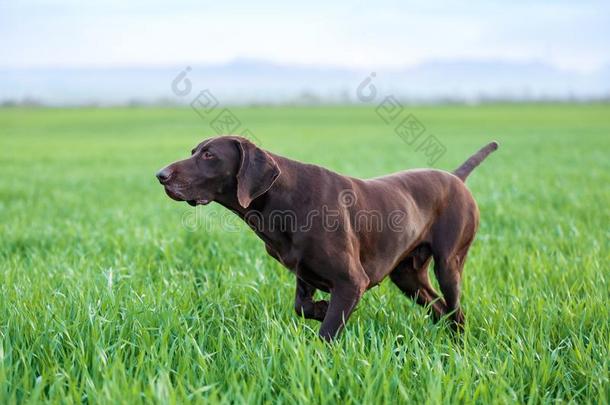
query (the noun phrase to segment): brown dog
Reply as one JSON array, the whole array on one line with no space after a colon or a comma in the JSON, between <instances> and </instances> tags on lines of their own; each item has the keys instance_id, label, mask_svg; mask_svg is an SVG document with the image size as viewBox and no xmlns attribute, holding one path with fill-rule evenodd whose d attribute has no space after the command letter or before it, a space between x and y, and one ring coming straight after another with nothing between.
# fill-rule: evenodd
<instances>
[{"instance_id":1,"label":"brown dog","mask_svg":"<svg viewBox=\"0 0 610 405\"><path fill-rule=\"evenodd\" d=\"M267 252L296 275L295 311L300 315L322 321L320 336L329 341L339 333L365 291L380 283L387 275L408 296L430 309L435 320L448 314L456 330L463 326L464 316L460 306L460 283L465 259L478 227L479 215L478 208L464 181L473 169L498 147L496 142L490 143L470 158L453 173L430 169L409 170L368 180L362 180L341 175L318 166L297 162L263 150L244 138L236 136L221 136L205 140L194 149L190 158L173 163L158 172L157 177L170 197L194 206L215 201L232 211L245 221L265 243ZM435 271L444 299L440 298L429 283L427 267L434 257ZM330 301L312 301L316 288L330 293Z\"/></svg>"}]
</instances>

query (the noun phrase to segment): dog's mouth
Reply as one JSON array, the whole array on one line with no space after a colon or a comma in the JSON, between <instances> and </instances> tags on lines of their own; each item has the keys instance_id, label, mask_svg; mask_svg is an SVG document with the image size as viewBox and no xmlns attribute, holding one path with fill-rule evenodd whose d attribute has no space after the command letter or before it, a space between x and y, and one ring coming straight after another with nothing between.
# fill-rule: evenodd
<instances>
[{"instance_id":1,"label":"dog's mouth","mask_svg":"<svg viewBox=\"0 0 610 405\"><path fill-rule=\"evenodd\" d=\"M176 201L185 201L185 199L179 192L172 189L171 188L166 186L165 189L166 194L171 198Z\"/></svg>"},{"instance_id":2,"label":"dog's mouth","mask_svg":"<svg viewBox=\"0 0 610 405\"><path fill-rule=\"evenodd\" d=\"M210 200L202 199L198 199L200 200L187 200L187 203L192 206L202 205L206 205L210 203Z\"/></svg>"},{"instance_id":3,"label":"dog's mouth","mask_svg":"<svg viewBox=\"0 0 610 405\"><path fill-rule=\"evenodd\" d=\"M202 205L206 205L210 203L211 201L207 199L188 199L183 196L180 192L172 189L168 187L165 187L166 194L171 198L176 201L181 201L179 202L186 201L189 205L193 206Z\"/></svg>"}]
</instances>

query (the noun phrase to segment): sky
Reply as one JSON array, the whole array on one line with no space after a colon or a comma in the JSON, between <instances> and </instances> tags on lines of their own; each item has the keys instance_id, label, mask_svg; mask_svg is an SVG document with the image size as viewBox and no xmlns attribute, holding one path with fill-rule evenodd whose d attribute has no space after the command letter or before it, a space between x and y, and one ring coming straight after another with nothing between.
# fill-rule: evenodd
<instances>
[{"instance_id":1,"label":"sky","mask_svg":"<svg viewBox=\"0 0 610 405\"><path fill-rule=\"evenodd\" d=\"M241 58L257 59L284 64L335 66L354 68L397 68L434 60L502 60L522 62L543 62L562 69L589 72L610 65L610 1L482 1L420 2L383 0L371 2L357 1L324 1L314 0L298 2L274 1L150 1L28 0L0 0L0 68L170 66L190 64L218 64Z\"/></svg>"}]
</instances>

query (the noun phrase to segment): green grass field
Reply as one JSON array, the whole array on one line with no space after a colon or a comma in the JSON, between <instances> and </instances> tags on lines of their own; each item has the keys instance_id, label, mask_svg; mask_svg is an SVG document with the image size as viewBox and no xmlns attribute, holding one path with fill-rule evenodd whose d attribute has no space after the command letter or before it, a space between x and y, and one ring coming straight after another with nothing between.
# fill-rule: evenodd
<instances>
[{"instance_id":1,"label":"green grass field","mask_svg":"<svg viewBox=\"0 0 610 405\"><path fill-rule=\"evenodd\" d=\"M462 341L453 338L446 325L433 325L425 311L408 300L388 281L365 295L339 340L330 347L317 339L318 323L297 317L293 311L294 277L265 253L262 241L216 205L195 208L169 200L153 176L157 169L187 154L198 141L213 134L209 125L190 109L0 109L0 403L54 401L70 403L156 402L295 403L535 403L556 402L607 403L610 396L609 236L610 174L610 105L512 105L471 107L427 107L409 109L448 149L434 166L452 170L485 143L496 138L501 146L467 181L481 209L481 227L466 264L462 300L467 322ZM426 156L403 142L375 113L373 107L329 108L232 108L233 113L259 138L263 147L296 159L316 163L352 176L373 177L408 168L427 166Z\"/></svg>"}]
</instances>

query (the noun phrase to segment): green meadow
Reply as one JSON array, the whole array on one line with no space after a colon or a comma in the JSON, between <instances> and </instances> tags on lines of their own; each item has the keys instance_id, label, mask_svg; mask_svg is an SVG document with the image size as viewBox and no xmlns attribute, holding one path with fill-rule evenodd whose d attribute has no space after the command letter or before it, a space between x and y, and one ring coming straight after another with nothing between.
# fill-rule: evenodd
<instances>
[{"instance_id":1,"label":"green meadow","mask_svg":"<svg viewBox=\"0 0 610 405\"><path fill-rule=\"evenodd\" d=\"M406 107L447 150L431 166L452 170L484 144L495 138L501 145L467 180L481 210L481 225L465 267L462 301L467 323L461 339L453 337L447 323L433 324L426 311L406 298L388 280L365 295L339 339L330 346L317 339L318 322L297 317L293 308L294 276L266 254L262 241L216 203L195 208L168 199L153 175L160 167L186 156L199 141L215 134L209 123L189 108L44 109L0 108L0 404L49 402L76 403L310 403L314 404L441 403L609 403L610 393L610 105L604 104L509 105ZM295 159L322 165L344 174L366 178L431 164L426 152L404 142L376 113L374 107L252 107L230 109L265 148Z\"/></svg>"}]
</instances>

